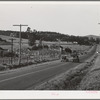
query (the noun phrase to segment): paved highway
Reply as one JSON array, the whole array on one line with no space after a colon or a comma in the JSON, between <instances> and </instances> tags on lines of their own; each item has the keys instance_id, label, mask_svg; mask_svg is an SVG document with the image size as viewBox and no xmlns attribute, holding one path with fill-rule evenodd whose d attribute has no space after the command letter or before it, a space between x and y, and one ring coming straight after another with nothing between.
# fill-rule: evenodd
<instances>
[{"instance_id":1,"label":"paved highway","mask_svg":"<svg viewBox=\"0 0 100 100\"><path fill-rule=\"evenodd\" d=\"M60 60L58 61L54 61L50 63L46 63L41 65L34 65L23 68L18 69L10 71L5 71L7 72L0 73L0 90L26 90L31 87L34 86L35 86L45 81L49 80L49 79L54 77L55 76L60 74L78 65L79 63L80 65L80 63L64 62L61 62ZM81 62L82 63L87 59L91 57L95 52L96 50L96 46L90 53L86 55L81 57L80 60L81 58ZM37 67L32 67L32 66L36 66Z\"/></svg>"}]
</instances>

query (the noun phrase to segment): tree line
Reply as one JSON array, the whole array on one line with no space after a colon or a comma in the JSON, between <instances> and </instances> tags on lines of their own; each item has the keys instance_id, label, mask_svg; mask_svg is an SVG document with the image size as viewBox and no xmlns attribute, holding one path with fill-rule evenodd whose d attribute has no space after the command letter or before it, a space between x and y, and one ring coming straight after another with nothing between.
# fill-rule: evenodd
<instances>
[{"instance_id":1,"label":"tree line","mask_svg":"<svg viewBox=\"0 0 100 100\"><path fill-rule=\"evenodd\" d=\"M57 41L58 38L60 41L71 42L76 42L81 45L91 45L95 43L98 44L100 41L100 39L98 38L94 39L93 37L89 38L85 36L83 37L84 36L80 36L68 35L62 34L58 32L43 31L39 31L35 30L32 31L30 27L28 27L26 31L21 33L23 39L28 39L29 41L29 45L32 45L30 46L34 45L36 40L47 41L52 41L50 42ZM6 31L0 30L0 35L3 35L10 36L12 32L13 33L15 38L16 36L18 39L19 36L19 32L17 31Z\"/></svg>"}]
</instances>

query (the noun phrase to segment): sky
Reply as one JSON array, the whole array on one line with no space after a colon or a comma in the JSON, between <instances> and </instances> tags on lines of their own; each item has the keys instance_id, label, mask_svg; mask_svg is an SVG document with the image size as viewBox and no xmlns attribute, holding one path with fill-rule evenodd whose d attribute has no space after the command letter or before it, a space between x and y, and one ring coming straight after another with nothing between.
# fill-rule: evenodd
<instances>
[{"instance_id":1,"label":"sky","mask_svg":"<svg viewBox=\"0 0 100 100\"><path fill-rule=\"evenodd\" d=\"M12 25L19 24L28 25L32 30L35 29L38 31L49 31L58 32L64 34L80 36L91 35L89 34L96 35L100 35L100 25L97 23L100 23L100 2L81 2L83 1L77 2L73 1L69 2L68 1L52 2L54 1L40 2L33 1L27 2L9 2L5 1L7 2L0 2L0 30L12 30L19 31L19 27L17 25L16 27ZM22 31L26 31L27 27L25 25L23 28L22 26Z\"/></svg>"}]
</instances>

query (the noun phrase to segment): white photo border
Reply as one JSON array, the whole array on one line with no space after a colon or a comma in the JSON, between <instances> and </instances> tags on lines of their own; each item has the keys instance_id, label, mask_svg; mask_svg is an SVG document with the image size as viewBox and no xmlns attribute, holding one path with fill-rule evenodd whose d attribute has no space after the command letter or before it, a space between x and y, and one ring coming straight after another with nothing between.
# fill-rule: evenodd
<instances>
[{"instance_id":1,"label":"white photo border","mask_svg":"<svg viewBox=\"0 0 100 100\"><path fill-rule=\"evenodd\" d=\"M27 100L31 99L35 99L33 100L40 99L67 99L65 100L70 99L100 99L100 91L49 91L41 90L39 91L35 90L37 91L32 90L28 90L27 92L27 90L19 91L14 91L8 90L10 91L6 90L8 91L4 90L1 90L0 93L0 99L3 99L1 100L6 99L29 99ZM94 4L99 2L100 4L100 1L99 0L93 1L85 1L87 2L83 1L71 1L71 2L68 0L69 1L65 0L63 1L57 1L57 3L61 3L65 2L72 3L86 3L86 4L90 3L94 3ZM25 3L23 2L27 3L28 1L0 1L0 3L4 3L2 2L7 3ZM39 2L46 3L53 2L51 3L56 3L56 1L36 1ZM29 1L30 4L32 2L37 2L34 0L33 1Z\"/></svg>"}]
</instances>

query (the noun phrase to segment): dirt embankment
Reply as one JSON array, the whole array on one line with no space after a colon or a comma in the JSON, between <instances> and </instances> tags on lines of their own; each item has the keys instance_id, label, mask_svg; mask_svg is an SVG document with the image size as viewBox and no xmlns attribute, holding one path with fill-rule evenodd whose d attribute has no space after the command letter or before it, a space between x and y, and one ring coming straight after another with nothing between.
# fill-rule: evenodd
<instances>
[{"instance_id":1,"label":"dirt embankment","mask_svg":"<svg viewBox=\"0 0 100 100\"><path fill-rule=\"evenodd\" d=\"M88 73L83 79L80 84L79 89L82 90L100 90L100 47L98 47L97 52L98 52L98 56L97 59L96 59L94 64L90 71Z\"/></svg>"},{"instance_id":2,"label":"dirt embankment","mask_svg":"<svg viewBox=\"0 0 100 100\"><path fill-rule=\"evenodd\" d=\"M68 71L60 75L55 77L55 78L52 79L47 82L44 83L40 85L35 87L36 88L32 88L32 89L41 90L78 90L82 88L80 88L82 84L81 84L85 76L87 76L87 75L92 68L94 64L95 60L97 56L97 54L96 54L94 55L89 59L83 63L72 69L71 69Z\"/></svg>"}]
</instances>

